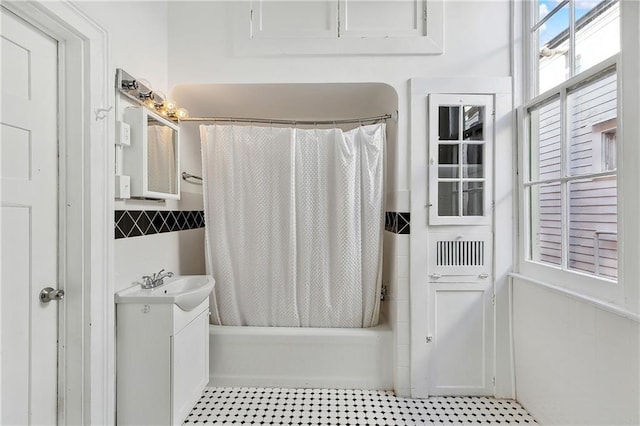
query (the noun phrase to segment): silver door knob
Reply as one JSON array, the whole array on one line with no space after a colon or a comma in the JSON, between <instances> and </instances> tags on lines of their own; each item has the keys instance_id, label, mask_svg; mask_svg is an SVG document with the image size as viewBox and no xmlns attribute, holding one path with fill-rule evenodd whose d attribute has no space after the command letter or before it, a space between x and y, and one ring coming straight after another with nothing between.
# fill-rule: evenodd
<instances>
[{"instance_id":1,"label":"silver door knob","mask_svg":"<svg viewBox=\"0 0 640 426\"><path fill-rule=\"evenodd\" d=\"M49 287L43 289L40 293L39 298L42 303L48 303L51 301L58 301L64 299L64 290L60 289L57 290Z\"/></svg>"}]
</instances>

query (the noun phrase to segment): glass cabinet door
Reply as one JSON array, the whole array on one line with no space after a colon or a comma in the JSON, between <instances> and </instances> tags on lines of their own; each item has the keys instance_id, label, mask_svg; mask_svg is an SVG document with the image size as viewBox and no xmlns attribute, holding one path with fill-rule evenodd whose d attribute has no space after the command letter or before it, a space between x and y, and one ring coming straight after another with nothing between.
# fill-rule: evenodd
<instances>
[{"instance_id":1,"label":"glass cabinet door","mask_svg":"<svg viewBox=\"0 0 640 426\"><path fill-rule=\"evenodd\" d=\"M493 136L493 112L492 97L488 95L429 95L429 136L430 170L429 174L430 184L430 225L465 224L482 224L489 221L490 196L489 191L490 154Z\"/></svg>"}]
</instances>

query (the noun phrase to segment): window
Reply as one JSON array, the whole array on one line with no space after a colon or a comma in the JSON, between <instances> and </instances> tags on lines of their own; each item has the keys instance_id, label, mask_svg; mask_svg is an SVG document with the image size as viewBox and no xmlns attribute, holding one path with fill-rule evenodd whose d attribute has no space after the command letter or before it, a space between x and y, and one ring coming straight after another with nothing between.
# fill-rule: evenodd
<instances>
[{"instance_id":1,"label":"window","mask_svg":"<svg viewBox=\"0 0 640 426\"><path fill-rule=\"evenodd\" d=\"M524 180L524 192L529 214L526 219L529 243L528 259L540 263L609 280L617 280L617 174L615 162L616 139L615 124L617 113L617 75L614 65L573 86L561 86L558 94L526 108L529 168Z\"/></svg>"},{"instance_id":2,"label":"window","mask_svg":"<svg viewBox=\"0 0 640 426\"><path fill-rule=\"evenodd\" d=\"M619 300L621 292L618 282L618 150L617 135L618 117L618 53L620 49L620 0L535 0L529 3L528 48L529 66L525 88L529 100L520 110L522 154L520 163L521 195L521 235L520 272L583 294L610 301Z\"/></svg>"},{"instance_id":3,"label":"window","mask_svg":"<svg viewBox=\"0 0 640 426\"><path fill-rule=\"evenodd\" d=\"M614 170L617 168L616 151L616 130L614 129L601 133L601 141L602 145L601 154L601 164L602 170Z\"/></svg>"},{"instance_id":4,"label":"window","mask_svg":"<svg viewBox=\"0 0 640 426\"><path fill-rule=\"evenodd\" d=\"M533 9L530 29L532 74L530 92L533 96L544 92L620 51L620 25L618 0L537 0L530 3Z\"/></svg>"},{"instance_id":5,"label":"window","mask_svg":"<svg viewBox=\"0 0 640 426\"><path fill-rule=\"evenodd\" d=\"M493 100L491 96L483 95L451 95L435 94L429 96L429 144L430 166L429 180L430 186L430 225L482 225L490 223L491 183L489 179L491 167L493 132Z\"/></svg>"}]
</instances>

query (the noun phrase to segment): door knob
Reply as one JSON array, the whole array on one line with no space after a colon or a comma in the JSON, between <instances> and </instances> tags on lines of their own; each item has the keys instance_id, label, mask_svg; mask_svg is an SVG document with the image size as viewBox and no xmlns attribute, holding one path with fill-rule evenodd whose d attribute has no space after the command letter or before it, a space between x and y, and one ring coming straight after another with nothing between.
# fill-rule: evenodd
<instances>
[{"instance_id":1,"label":"door knob","mask_svg":"<svg viewBox=\"0 0 640 426\"><path fill-rule=\"evenodd\" d=\"M39 298L42 303L48 303L51 301L58 301L64 299L64 290L60 289L57 290L50 287L45 287L40 293Z\"/></svg>"}]
</instances>

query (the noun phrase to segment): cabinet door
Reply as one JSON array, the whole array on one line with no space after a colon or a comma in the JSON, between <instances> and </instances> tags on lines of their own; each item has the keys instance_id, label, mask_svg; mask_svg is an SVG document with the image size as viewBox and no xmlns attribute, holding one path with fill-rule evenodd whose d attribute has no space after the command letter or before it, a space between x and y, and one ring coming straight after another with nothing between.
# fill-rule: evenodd
<instances>
[{"instance_id":1,"label":"cabinet door","mask_svg":"<svg viewBox=\"0 0 640 426\"><path fill-rule=\"evenodd\" d=\"M340 9L340 37L418 37L427 35L425 29L426 12L424 0L417 0L396 2L388 1L378 1L344 0Z\"/></svg>"},{"instance_id":2,"label":"cabinet door","mask_svg":"<svg viewBox=\"0 0 640 426\"><path fill-rule=\"evenodd\" d=\"M172 388L172 424L177 425L181 424L200 397L203 390L209 380L209 355L208 310L205 310L181 330L172 337L172 370L171 374Z\"/></svg>"},{"instance_id":3,"label":"cabinet door","mask_svg":"<svg viewBox=\"0 0 640 426\"><path fill-rule=\"evenodd\" d=\"M493 95L452 95L434 94L429 96L429 225L491 225L492 186L493 130Z\"/></svg>"},{"instance_id":4,"label":"cabinet door","mask_svg":"<svg viewBox=\"0 0 640 426\"><path fill-rule=\"evenodd\" d=\"M492 288L491 280L480 280L475 283L430 283L429 326L429 334L432 340L429 345L428 371L429 395L494 395L493 317Z\"/></svg>"},{"instance_id":5,"label":"cabinet door","mask_svg":"<svg viewBox=\"0 0 640 426\"><path fill-rule=\"evenodd\" d=\"M337 37L337 16L338 6L337 1L326 0L297 2L283 1L258 0L253 3L252 16L252 38L301 38L308 38Z\"/></svg>"}]
</instances>

